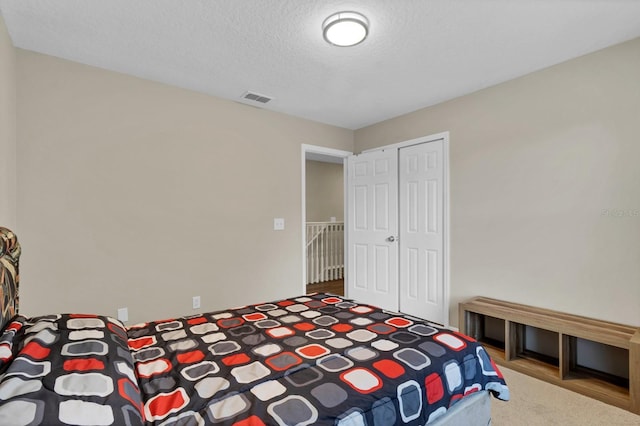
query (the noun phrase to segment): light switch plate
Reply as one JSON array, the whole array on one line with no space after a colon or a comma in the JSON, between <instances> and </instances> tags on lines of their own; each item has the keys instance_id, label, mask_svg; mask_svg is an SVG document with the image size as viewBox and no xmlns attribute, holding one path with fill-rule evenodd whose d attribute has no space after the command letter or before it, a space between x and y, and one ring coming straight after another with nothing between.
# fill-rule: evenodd
<instances>
[{"instance_id":1,"label":"light switch plate","mask_svg":"<svg viewBox=\"0 0 640 426\"><path fill-rule=\"evenodd\" d=\"M274 230L284 230L285 228L285 222L284 218L274 218Z\"/></svg>"}]
</instances>

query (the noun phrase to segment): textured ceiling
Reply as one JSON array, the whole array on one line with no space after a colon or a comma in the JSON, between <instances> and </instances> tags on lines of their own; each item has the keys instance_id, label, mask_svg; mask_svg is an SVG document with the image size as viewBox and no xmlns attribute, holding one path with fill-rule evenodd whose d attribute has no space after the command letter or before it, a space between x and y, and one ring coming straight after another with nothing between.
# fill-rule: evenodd
<instances>
[{"instance_id":1,"label":"textured ceiling","mask_svg":"<svg viewBox=\"0 0 640 426\"><path fill-rule=\"evenodd\" d=\"M0 0L0 10L15 46L99 67L235 100L248 90L274 97L264 108L339 126L355 129L475 91L626 40L640 36L640 0L362 0L358 1L298 0ZM334 47L324 42L321 32L322 21L333 12L355 9L370 20L370 36L360 45L349 48Z\"/></svg>"}]
</instances>

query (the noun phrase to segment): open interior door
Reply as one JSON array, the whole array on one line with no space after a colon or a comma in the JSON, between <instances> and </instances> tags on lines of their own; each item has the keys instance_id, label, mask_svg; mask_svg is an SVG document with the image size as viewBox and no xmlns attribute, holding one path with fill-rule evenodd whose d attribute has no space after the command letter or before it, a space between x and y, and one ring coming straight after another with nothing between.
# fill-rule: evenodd
<instances>
[{"instance_id":1,"label":"open interior door","mask_svg":"<svg viewBox=\"0 0 640 426\"><path fill-rule=\"evenodd\" d=\"M348 259L346 291L348 297L394 311L399 311L398 286L398 149L390 149L365 153L348 157L347 198L347 246Z\"/></svg>"}]
</instances>

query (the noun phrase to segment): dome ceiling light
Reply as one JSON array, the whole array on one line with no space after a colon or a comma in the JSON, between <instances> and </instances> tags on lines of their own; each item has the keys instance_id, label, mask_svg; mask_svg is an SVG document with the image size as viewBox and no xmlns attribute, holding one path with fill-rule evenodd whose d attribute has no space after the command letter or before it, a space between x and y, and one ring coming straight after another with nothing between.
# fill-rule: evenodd
<instances>
[{"instance_id":1,"label":"dome ceiling light","mask_svg":"<svg viewBox=\"0 0 640 426\"><path fill-rule=\"evenodd\" d=\"M369 23L366 17L356 12L339 12L328 17L322 24L324 39L329 43L336 46L345 47L353 46L358 44L365 40L368 34L368 29Z\"/></svg>"}]
</instances>

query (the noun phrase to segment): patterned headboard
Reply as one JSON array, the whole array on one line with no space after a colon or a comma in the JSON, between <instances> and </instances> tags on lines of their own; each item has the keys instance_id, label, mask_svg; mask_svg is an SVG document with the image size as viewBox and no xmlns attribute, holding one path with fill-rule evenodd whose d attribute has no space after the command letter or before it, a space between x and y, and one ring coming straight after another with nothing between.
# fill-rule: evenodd
<instances>
[{"instance_id":1,"label":"patterned headboard","mask_svg":"<svg viewBox=\"0 0 640 426\"><path fill-rule=\"evenodd\" d=\"M0 330L18 313L19 297L18 293L19 283L19 270L18 266L21 249L16 236L13 232L6 228L0 227Z\"/></svg>"}]
</instances>

